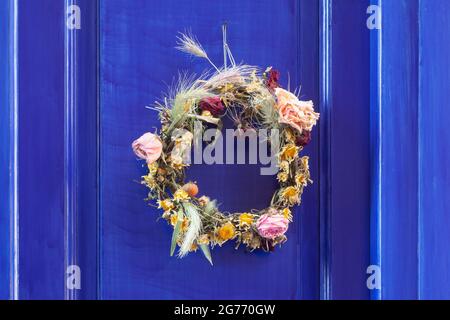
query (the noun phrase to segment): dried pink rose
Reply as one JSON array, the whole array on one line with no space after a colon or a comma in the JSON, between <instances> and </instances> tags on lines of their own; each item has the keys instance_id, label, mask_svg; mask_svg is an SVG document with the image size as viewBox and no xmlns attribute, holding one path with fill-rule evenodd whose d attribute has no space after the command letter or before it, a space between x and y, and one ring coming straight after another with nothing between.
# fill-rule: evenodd
<instances>
[{"instance_id":1,"label":"dried pink rose","mask_svg":"<svg viewBox=\"0 0 450 320\"><path fill-rule=\"evenodd\" d=\"M275 88L275 94L277 98L277 105L279 116L279 122L290 125L293 128L299 131L300 135L304 130L311 131L313 126L316 125L317 121L319 118L319 113L314 113L313 102L311 101L301 101L293 94L281 88Z\"/></svg>"},{"instance_id":2,"label":"dried pink rose","mask_svg":"<svg viewBox=\"0 0 450 320\"><path fill-rule=\"evenodd\" d=\"M160 139L157 135L150 133L146 133L133 142L132 145L133 150L138 157L145 160L149 164L150 164L156 161L160 158L162 151L162 147L163 149L162 143Z\"/></svg>"},{"instance_id":3,"label":"dried pink rose","mask_svg":"<svg viewBox=\"0 0 450 320\"><path fill-rule=\"evenodd\" d=\"M268 214L264 214L257 220L256 225L258 232L263 238L272 239L276 238L280 236L284 235L288 228L289 220L280 214L276 214L272 215Z\"/></svg>"}]
</instances>

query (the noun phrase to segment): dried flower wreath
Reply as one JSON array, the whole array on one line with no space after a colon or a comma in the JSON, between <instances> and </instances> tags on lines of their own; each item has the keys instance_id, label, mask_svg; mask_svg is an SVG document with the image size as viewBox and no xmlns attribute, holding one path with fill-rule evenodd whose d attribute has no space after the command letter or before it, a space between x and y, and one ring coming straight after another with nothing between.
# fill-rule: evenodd
<instances>
[{"instance_id":1,"label":"dried flower wreath","mask_svg":"<svg viewBox=\"0 0 450 320\"><path fill-rule=\"evenodd\" d=\"M131 144L136 156L146 161L149 172L143 178L142 183L150 189L148 200L156 199L159 208L163 210L162 217L174 227L170 251L172 257L178 244L180 258L199 248L212 265L210 248L234 239L237 247L242 243L252 251L256 249L272 251L276 245L284 243L287 239L285 234L292 219L290 208L300 203L303 190L311 181L307 156L300 157L299 153L311 139L311 130L319 118L319 114L314 112L312 101L300 101L296 95L280 87L278 83L280 74L272 68L267 68L261 75L257 67L246 65L237 65L226 41L226 26L223 26L224 65L220 69L212 62L196 38L188 33L181 33L177 49L197 57L205 59L216 69L211 75L204 75L197 79L181 77L172 93L153 108L158 111L162 126L158 134L146 133ZM269 207L263 210L226 214L220 211L215 200L211 200L205 195L198 197L199 189L195 182L185 183L185 170L188 164L183 162L185 154L190 151L193 139L194 121L200 121L203 127L214 125L221 129L221 118L228 115L241 130L278 129L280 133L279 150L277 154L279 170L277 176L280 186L274 193Z\"/></svg>"}]
</instances>

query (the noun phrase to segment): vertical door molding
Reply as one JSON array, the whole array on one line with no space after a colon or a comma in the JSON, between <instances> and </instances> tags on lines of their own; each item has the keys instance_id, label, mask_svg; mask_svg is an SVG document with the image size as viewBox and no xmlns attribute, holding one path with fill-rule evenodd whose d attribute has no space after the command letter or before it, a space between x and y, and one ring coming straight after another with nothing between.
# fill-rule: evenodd
<instances>
[{"instance_id":1,"label":"vertical door molding","mask_svg":"<svg viewBox=\"0 0 450 320\"><path fill-rule=\"evenodd\" d=\"M65 266L66 272L70 270L70 266L79 267L78 250L78 210L79 206L78 193L79 166L78 155L78 137L79 133L78 126L78 118L80 109L78 107L78 73L79 69L77 53L78 53L78 34L77 25L81 23L79 20L81 12L78 5L75 5L75 0L65 0L66 23L65 28L65 67L64 71L65 85L64 132L64 213L65 221L64 225L65 251ZM81 281L80 269L72 269L69 276L66 273L65 297L66 300L74 300L78 297L77 293L81 284L75 282Z\"/></svg>"},{"instance_id":2,"label":"vertical door molding","mask_svg":"<svg viewBox=\"0 0 450 320\"><path fill-rule=\"evenodd\" d=\"M332 21L332 0L321 0L320 5L320 52L320 68L320 104L319 108L321 116L319 124L320 132L319 136L320 146L320 158L319 162L320 172L320 198L319 202L320 212L320 278L320 298L326 300L331 299L331 196L331 112L332 107L331 66L331 57Z\"/></svg>"},{"instance_id":3,"label":"vertical door molding","mask_svg":"<svg viewBox=\"0 0 450 320\"><path fill-rule=\"evenodd\" d=\"M382 260L381 251L382 238L381 229L382 223L381 216L381 205L382 161L382 104L381 106L382 97L382 31L376 28L370 31L370 145L371 147L370 152L371 196L370 203L371 207L370 218L370 264L376 268L371 270L375 281L381 281ZM371 289L371 300L381 300L381 292L380 283L373 283L375 287ZM378 19L382 19L381 11L382 5L382 0L371 0L371 5L377 6L379 11Z\"/></svg>"},{"instance_id":4,"label":"vertical door molding","mask_svg":"<svg viewBox=\"0 0 450 320\"><path fill-rule=\"evenodd\" d=\"M93 299L97 297L97 207L98 151L97 62L97 1L87 0L65 0L65 67L64 71L65 77L64 140L64 172L65 262L66 274L65 299Z\"/></svg>"}]
</instances>

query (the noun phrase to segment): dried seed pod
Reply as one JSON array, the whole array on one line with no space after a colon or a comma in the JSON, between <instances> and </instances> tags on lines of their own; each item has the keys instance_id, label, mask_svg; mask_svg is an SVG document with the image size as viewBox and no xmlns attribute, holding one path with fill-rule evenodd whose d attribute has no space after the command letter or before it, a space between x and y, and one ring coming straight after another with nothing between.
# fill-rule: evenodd
<instances>
[{"instance_id":1,"label":"dried seed pod","mask_svg":"<svg viewBox=\"0 0 450 320\"><path fill-rule=\"evenodd\" d=\"M191 182L187 183L181 188L186 192L187 192L190 197L194 197L198 194L199 190L198 187L195 183Z\"/></svg>"}]
</instances>

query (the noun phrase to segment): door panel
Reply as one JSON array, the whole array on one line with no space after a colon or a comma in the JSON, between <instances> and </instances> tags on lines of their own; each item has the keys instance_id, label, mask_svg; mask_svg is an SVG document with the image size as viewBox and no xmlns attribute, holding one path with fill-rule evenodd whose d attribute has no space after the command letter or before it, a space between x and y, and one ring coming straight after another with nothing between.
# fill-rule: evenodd
<instances>
[{"instance_id":1,"label":"door panel","mask_svg":"<svg viewBox=\"0 0 450 320\"><path fill-rule=\"evenodd\" d=\"M214 267L210 266L201 253L191 254L182 260L169 257L171 227L156 221L159 213L143 201L147 190L136 182L145 170L132 154L130 143L141 134L159 126L157 114L143 107L158 99L181 69L199 73L209 66L200 61L191 59L174 49L177 32L189 29L197 36L213 60L220 61L222 54L221 23L228 22L228 39L236 60L264 67L271 65L280 70L283 76L282 85L287 85L289 75L291 88L302 85L302 97L318 100L318 5L312 1L262 1L256 6L254 1L120 1L100 1L100 114L101 118L100 199L100 292L103 299L113 298L198 299L202 298L265 299L319 298L319 238L318 183L306 190L302 206L296 210L294 222L288 232L289 241L273 253L246 253L243 249L235 250L230 244L213 251ZM195 165L190 170L190 178L198 180L201 191L217 199L225 210L245 210L253 207L262 208L266 206L276 185L274 177L263 177L258 174L259 166L241 165ZM315 142L305 150L311 158L312 178L318 181L318 161L317 132Z\"/></svg>"},{"instance_id":2,"label":"door panel","mask_svg":"<svg viewBox=\"0 0 450 320\"><path fill-rule=\"evenodd\" d=\"M17 296L21 299L64 299L64 258L65 254L64 237L64 74L64 20L61 14L64 9L64 3L50 0L43 1L18 1L17 8L19 25L18 48L18 98L18 136L15 142L18 147L18 195L16 199L19 213L18 224L19 245L18 252L18 275ZM49 15L55 19L48 19Z\"/></svg>"}]
</instances>

